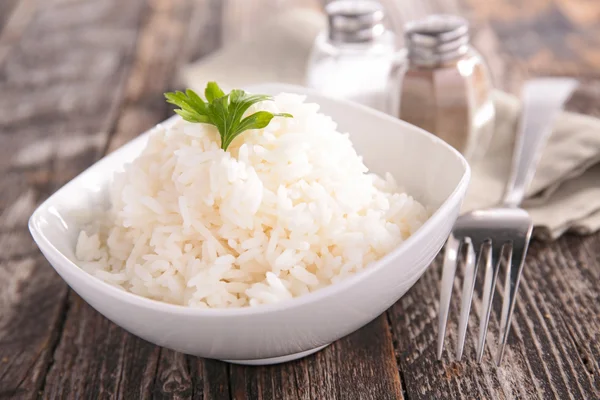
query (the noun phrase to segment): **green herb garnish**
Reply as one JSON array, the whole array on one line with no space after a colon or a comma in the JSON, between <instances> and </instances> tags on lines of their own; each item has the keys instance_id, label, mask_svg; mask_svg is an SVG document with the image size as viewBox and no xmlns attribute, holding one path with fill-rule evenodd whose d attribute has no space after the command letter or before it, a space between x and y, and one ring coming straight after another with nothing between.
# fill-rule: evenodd
<instances>
[{"instance_id":1,"label":"green herb garnish","mask_svg":"<svg viewBox=\"0 0 600 400\"><path fill-rule=\"evenodd\" d=\"M242 90L236 89L226 95L215 82L209 82L206 87L205 92L206 101L191 89L187 89L184 93L180 91L164 93L168 103L173 104L181 108L175 110L184 120L195 123L204 123L213 125L218 129L221 140L221 148L225 151L236 136L249 129L260 129L266 127L275 116L286 117L292 117L292 115L285 113L274 114L266 111L259 111L242 119L245 112L254 104L262 101L273 100L271 95L249 94Z\"/></svg>"}]
</instances>

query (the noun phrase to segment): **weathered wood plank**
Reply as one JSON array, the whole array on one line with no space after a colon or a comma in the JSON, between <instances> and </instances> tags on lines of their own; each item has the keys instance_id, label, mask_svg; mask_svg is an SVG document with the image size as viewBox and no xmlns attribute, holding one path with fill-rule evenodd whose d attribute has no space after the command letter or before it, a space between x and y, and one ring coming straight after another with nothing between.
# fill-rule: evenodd
<instances>
[{"instance_id":1,"label":"weathered wood plank","mask_svg":"<svg viewBox=\"0 0 600 400\"><path fill-rule=\"evenodd\" d=\"M153 399L231 399L229 392L228 364L219 361L204 359L187 355L163 348L160 351L160 357L151 394Z\"/></svg>"},{"instance_id":2,"label":"weathered wood plank","mask_svg":"<svg viewBox=\"0 0 600 400\"><path fill-rule=\"evenodd\" d=\"M360 330L334 343L312 356L292 362L273 366L253 367L234 365L230 367L232 397L238 399L403 399L402 388L393 353L393 346L387 321L384 314Z\"/></svg>"},{"instance_id":3,"label":"weathered wood plank","mask_svg":"<svg viewBox=\"0 0 600 400\"><path fill-rule=\"evenodd\" d=\"M500 39L504 50L509 54L515 62L521 62L531 74L574 75L582 77L595 78L600 77L600 24L597 17L600 13L600 7L598 2L582 0L543 0L525 3L500 0L461 0L472 19L490 24Z\"/></svg>"},{"instance_id":4,"label":"weathered wood plank","mask_svg":"<svg viewBox=\"0 0 600 400\"><path fill-rule=\"evenodd\" d=\"M45 395L50 398L90 398L96 396L127 399L138 398L202 398L206 396L228 397L227 369L224 364L198 359L155 346L131 335L107 320L73 293L70 302L71 306L66 314L64 331L55 353L55 362L48 374ZM182 62L181 51L198 54L213 50L218 43L218 35L203 39L199 45L192 25L204 20L219 19L219 14L206 15L211 12L220 12L213 2L198 2L183 0L168 2L149 0L137 38L135 53L130 59L130 70L122 96L114 130L107 145L107 151L113 150L167 117L168 109L162 94L169 89L177 66ZM70 367L80 363L78 374L69 374Z\"/></svg>"},{"instance_id":5,"label":"weathered wood plank","mask_svg":"<svg viewBox=\"0 0 600 400\"><path fill-rule=\"evenodd\" d=\"M189 25L187 34L179 60L182 64L195 61L200 58L205 57L222 45L222 31L221 29L225 4L224 0L201 0L195 8ZM178 85L180 82L175 81L174 83Z\"/></svg>"},{"instance_id":6,"label":"weathered wood plank","mask_svg":"<svg viewBox=\"0 0 600 400\"><path fill-rule=\"evenodd\" d=\"M118 35L94 37L92 42L77 34L102 27L111 31L121 30L124 19L134 21L140 16L134 2L122 7L120 19L103 12L103 2L90 2L63 4L46 4L34 13L32 1L22 1L16 8L2 34L0 61L0 117L1 159L0 168L3 178L0 182L0 225L3 259L0 263L0 290L2 301L0 319L0 390L2 397L35 398L43 387L44 378L63 324L67 288L37 251L27 231L27 219L37 204L100 155L107 137L114 96L118 89L124 69L119 60L132 49L135 36L124 30ZM86 21L85 28L71 20L68 28L62 22L71 18L74 12ZM100 83L107 89L91 98L87 94L96 91ZM65 35L71 35L74 40L64 41ZM99 63L90 68L95 61Z\"/></svg>"},{"instance_id":7,"label":"weathered wood plank","mask_svg":"<svg viewBox=\"0 0 600 400\"><path fill-rule=\"evenodd\" d=\"M565 106L566 110L580 113L596 117L600 117L600 80L592 80L582 79L580 85Z\"/></svg>"},{"instance_id":8,"label":"weathered wood plank","mask_svg":"<svg viewBox=\"0 0 600 400\"><path fill-rule=\"evenodd\" d=\"M16 259L0 262L0 308L2 312L0 319L0 398L14 397L26 399L35 397L41 387L61 325L61 315L64 304L63 298L66 294L66 287L62 282L51 270L41 255L32 253L32 255L20 257Z\"/></svg>"},{"instance_id":9,"label":"weathered wood plank","mask_svg":"<svg viewBox=\"0 0 600 400\"><path fill-rule=\"evenodd\" d=\"M186 355L166 349L161 349L159 363L156 373L153 391L152 398L157 399L187 399L191 398L193 389L192 378L186 360Z\"/></svg>"},{"instance_id":10,"label":"weathered wood plank","mask_svg":"<svg viewBox=\"0 0 600 400\"><path fill-rule=\"evenodd\" d=\"M237 366L184 355L146 343L110 323L72 293L67 296L66 287L36 251L26 231L26 220L34 205L102 154L104 148L111 150L166 117L168 111L161 94L174 84L173 74L179 62L204 56L222 41L234 40L250 32L256 16L264 17L264 8L230 0L225 5L225 25L221 25L222 1L177 2L151 1L142 16L140 2L119 3L118 14L114 2L68 2L46 5L36 15L24 13L8 42L0 35L0 133L2 141L0 164L0 247L5 251L0 260L0 396L35 397L40 388L46 398L104 397L119 398L402 398L402 382L408 398L476 398L591 398L599 396L598 297L600 236L561 239L554 249L535 243L530 256L504 366L498 370L488 360L480 366L474 362L472 329L464 360L458 363L447 357L439 364L434 358L439 272L433 266L420 282L385 316L313 356L288 364L257 368ZM497 14L481 0L472 0L474 17L479 19L474 39L500 76L500 86L513 91L518 88L521 67L528 69L561 58L550 45L549 56L540 51L518 58L512 43L531 29L541 35L550 29L533 16L539 11L551 21L570 21L580 36L596 32L591 10L581 15L565 1L557 1L549 13L546 6L533 5L532 12L514 11L514 21L527 20L520 29L510 30L509 4ZM570 72L594 77L593 39L569 39L561 48L585 47L575 66L562 59L549 73ZM592 90L586 90L574 107L589 112L600 104ZM436 10L454 11L455 2L431 1ZM534 38L532 48L547 46L547 39ZM450 325L449 340L456 339L456 323ZM73 47L69 53L59 51L66 42ZM498 326L493 321L489 339L494 338ZM14 96L22 96L18 107L14 107ZM48 363L53 365L42 387ZM25 31L31 17L36 25ZM406 9L406 14L417 13L418 8ZM400 376L393 355L394 343ZM459 312L453 303L453 316Z\"/></svg>"},{"instance_id":11,"label":"weathered wood plank","mask_svg":"<svg viewBox=\"0 0 600 400\"><path fill-rule=\"evenodd\" d=\"M191 23L190 16L197 16L201 14L205 19L211 3L204 3L200 6L194 7L194 2L187 0L178 0L167 2L156 0L149 0L149 12L139 37L135 56L124 96L124 102L120 109L120 115L110 141L108 151L112 151L167 117L168 106L164 99L163 93L169 89L178 66L182 63L181 56L186 39L198 40L189 36L188 27Z\"/></svg>"},{"instance_id":12,"label":"weathered wood plank","mask_svg":"<svg viewBox=\"0 0 600 400\"><path fill-rule=\"evenodd\" d=\"M191 397L193 400L200 399L228 399L232 398L229 386L229 364L220 361L200 358L192 356L187 356L187 362L190 374L192 378L192 393Z\"/></svg>"},{"instance_id":13,"label":"weathered wood plank","mask_svg":"<svg viewBox=\"0 0 600 400\"><path fill-rule=\"evenodd\" d=\"M134 353L124 351L132 349L126 343L130 338L122 334L121 329L104 318L98 318L86 310L90 307L80 298L71 291L67 318L77 318L78 324L75 329L67 319L54 358L54 362L46 378L43 397L52 399L77 398L116 398L119 393L120 383L123 377L123 367L121 360L126 357L132 357ZM142 351L137 357L144 355L149 356L145 361L145 371L155 368L157 361L158 352ZM95 345L85 345L91 342ZM142 340L131 338L137 341ZM140 377L149 375L145 374Z\"/></svg>"},{"instance_id":14,"label":"weathered wood plank","mask_svg":"<svg viewBox=\"0 0 600 400\"><path fill-rule=\"evenodd\" d=\"M35 0L5 0L0 5L0 64L2 64L4 59L6 58L11 50L22 36L25 29L29 24L36 10Z\"/></svg>"},{"instance_id":15,"label":"weathered wood plank","mask_svg":"<svg viewBox=\"0 0 600 400\"><path fill-rule=\"evenodd\" d=\"M4 0L0 5L0 34L1 36L6 23L9 19L13 12L19 0Z\"/></svg>"},{"instance_id":16,"label":"weathered wood plank","mask_svg":"<svg viewBox=\"0 0 600 400\"><path fill-rule=\"evenodd\" d=\"M478 323L476 316L481 306L477 298L471 317L465 354L460 362L454 359L460 289L458 280L455 286L454 301L451 306L451 317L443 362L436 362L435 353L440 272L441 265L439 259L418 283L389 311L398 345L397 352L403 377L406 383L409 398L419 399L438 398L447 394L453 398L566 398L585 399L600 396L598 362L600 352L596 339L600 329L597 317L600 313L598 297L600 263L597 254L599 235L582 239L568 236L559 240L556 246L550 248L534 241L529 253L512 326L512 332L501 368L496 368L490 356L490 349L495 355L501 295L497 294L487 346L488 351L482 364L475 363L475 340ZM586 248L593 248L597 252L591 254Z\"/></svg>"}]
</instances>

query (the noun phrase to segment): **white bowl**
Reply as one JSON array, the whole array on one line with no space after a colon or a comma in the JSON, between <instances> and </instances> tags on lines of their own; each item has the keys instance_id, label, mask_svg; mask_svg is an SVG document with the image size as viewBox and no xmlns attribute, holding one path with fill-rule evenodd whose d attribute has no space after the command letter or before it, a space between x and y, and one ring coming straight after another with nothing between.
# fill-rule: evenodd
<instances>
[{"instance_id":1,"label":"white bowl","mask_svg":"<svg viewBox=\"0 0 600 400\"><path fill-rule=\"evenodd\" d=\"M112 321L132 333L150 342L189 354L247 364L270 364L295 359L310 354L367 324L396 302L420 277L442 247L456 219L469 182L470 171L467 163L461 155L447 144L423 130L384 114L350 102L325 97L305 88L279 84L266 84L249 87L250 91L261 93L293 92L307 95L309 101L320 103L322 111L339 123L339 131L348 131L358 153L364 156L365 163L372 171L382 174L389 171L408 192L424 204L434 207L435 212L423 226L399 247L361 272L339 283L301 297L271 305L234 309L195 309L158 302L117 289L90 275L77 266L74 249L80 226L71 212L76 209L90 209L106 202L108 185L114 172L136 156L145 145L148 133L143 134L98 162L60 189L40 206L30 218L29 225L32 236L47 259L69 286L98 311Z\"/></svg>"}]
</instances>

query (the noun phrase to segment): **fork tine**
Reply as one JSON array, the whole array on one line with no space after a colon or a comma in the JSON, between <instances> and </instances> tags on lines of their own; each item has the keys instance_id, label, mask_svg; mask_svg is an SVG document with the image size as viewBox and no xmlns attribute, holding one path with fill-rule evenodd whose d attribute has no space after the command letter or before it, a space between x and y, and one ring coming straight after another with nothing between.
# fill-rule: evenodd
<instances>
[{"instance_id":1,"label":"fork tine","mask_svg":"<svg viewBox=\"0 0 600 400\"><path fill-rule=\"evenodd\" d=\"M477 274L478 266L481 262L482 257L480 256L481 250L481 243L473 243L468 237L465 241L468 246L465 270L461 298L460 313L456 357L459 361L462 357L466 335L468 320L471 308L474 287Z\"/></svg>"},{"instance_id":2,"label":"fork tine","mask_svg":"<svg viewBox=\"0 0 600 400\"><path fill-rule=\"evenodd\" d=\"M502 242L499 246L496 241L491 243L491 245L486 247L485 256L486 254L485 269L486 267L484 282L482 300L482 308L480 312L480 317L479 334L477 350L477 360L480 364L484 353L485 343L492 303L499 267L499 262L503 245Z\"/></svg>"},{"instance_id":3,"label":"fork tine","mask_svg":"<svg viewBox=\"0 0 600 400\"><path fill-rule=\"evenodd\" d=\"M452 234L447 241L444 256L442 278L441 282L439 318L437 351L437 357L439 361L442 356L445 335L451 296L457 263L457 257L460 245L460 241L456 239Z\"/></svg>"},{"instance_id":4,"label":"fork tine","mask_svg":"<svg viewBox=\"0 0 600 400\"><path fill-rule=\"evenodd\" d=\"M500 329L499 347L496 362L497 366L500 366L510 330L510 323L514 309L516 297L530 238L532 229L530 228L527 234L525 242L517 244L513 243L509 257L510 263L507 268L504 286L504 296L502 313L500 321L501 322Z\"/></svg>"}]
</instances>

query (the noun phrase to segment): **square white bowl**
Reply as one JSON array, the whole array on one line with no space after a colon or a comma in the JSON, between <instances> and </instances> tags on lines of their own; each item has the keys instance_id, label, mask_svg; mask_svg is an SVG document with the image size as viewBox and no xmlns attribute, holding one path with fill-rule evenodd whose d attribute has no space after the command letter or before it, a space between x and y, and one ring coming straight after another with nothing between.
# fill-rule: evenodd
<instances>
[{"instance_id":1,"label":"square white bowl","mask_svg":"<svg viewBox=\"0 0 600 400\"><path fill-rule=\"evenodd\" d=\"M270 83L248 87L251 92L273 94L288 92L307 95L307 100L321 105L321 111L335 119L341 132L348 132L357 151L371 171L381 174L389 171L409 194L435 211L426 223L406 241L384 257L348 279L312 293L277 304L235 309L196 309L154 301L113 287L87 273L77 266L74 250L81 223L72 212L106 205L108 188L114 172L139 154L147 142L148 131L102 159L61 188L36 209L29 221L30 232L41 251L68 285L101 314L130 332L150 342L189 354L247 364L270 364L298 358L311 353L367 324L398 300L420 277L442 247L457 217L469 182L470 172L467 162L458 152L433 135L402 121L358 104L324 96L302 87ZM171 124L176 116L162 123Z\"/></svg>"}]
</instances>

